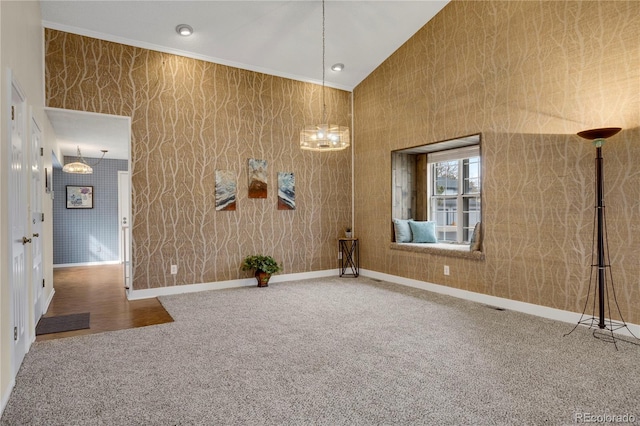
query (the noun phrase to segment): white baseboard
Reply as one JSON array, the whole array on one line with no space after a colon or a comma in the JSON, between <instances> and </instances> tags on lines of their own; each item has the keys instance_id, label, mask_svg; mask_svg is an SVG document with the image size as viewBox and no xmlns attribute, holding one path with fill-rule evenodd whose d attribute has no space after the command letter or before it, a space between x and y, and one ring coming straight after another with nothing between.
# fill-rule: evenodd
<instances>
[{"instance_id":1,"label":"white baseboard","mask_svg":"<svg viewBox=\"0 0 640 426\"><path fill-rule=\"evenodd\" d=\"M55 288L52 288L52 289L45 303L43 311L43 315L47 313L48 310L54 296L55 292Z\"/></svg>"},{"instance_id":2,"label":"white baseboard","mask_svg":"<svg viewBox=\"0 0 640 426\"><path fill-rule=\"evenodd\" d=\"M164 287L137 290L133 289L129 291L128 300L136 300L156 297L161 296L195 292L210 290L216 290L232 288L256 286L256 278L247 278L245 279L240 279L223 281ZM273 275L269 282L274 283L316 278L331 276L337 276L339 273L338 269L327 270L278 275Z\"/></svg>"},{"instance_id":3,"label":"white baseboard","mask_svg":"<svg viewBox=\"0 0 640 426\"><path fill-rule=\"evenodd\" d=\"M360 269L360 276L383 280L392 283L421 289L462 299L545 318L572 324L577 324L581 317L580 313L572 312L544 306L469 291L432 283L397 276L364 269ZM256 285L255 278L242 279L185 285L137 290L130 290L128 300L136 300L161 296L212 290L252 286ZM279 275L272 276L270 283L326 277L339 275L338 269ZM627 323L630 331L640 337L640 326L635 324ZM627 329L617 330L619 334L631 337Z\"/></svg>"},{"instance_id":4,"label":"white baseboard","mask_svg":"<svg viewBox=\"0 0 640 426\"><path fill-rule=\"evenodd\" d=\"M123 263L119 260L115 260L113 261L107 261L85 262L79 263L57 264L53 264L53 269L60 268L72 267L87 266L92 266L111 265Z\"/></svg>"},{"instance_id":5,"label":"white baseboard","mask_svg":"<svg viewBox=\"0 0 640 426\"><path fill-rule=\"evenodd\" d=\"M577 324L581 317L580 313L572 312L544 306L478 293L437 284L406 278L364 269L360 269L360 274L363 276L382 280L396 284L422 289L436 293L443 294L462 299L497 307L524 313L536 316L559 321L573 324ZM632 333L640 337L640 325L626 323ZM628 329L622 328L617 331L619 334L632 337Z\"/></svg>"},{"instance_id":6,"label":"white baseboard","mask_svg":"<svg viewBox=\"0 0 640 426\"><path fill-rule=\"evenodd\" d=\"M13 377L12 379L9 383L7 389L3 390L0 404L0 417L1 417L8 402L13 389L15 385L15 380Z\"/></svg>"}]
</instances>

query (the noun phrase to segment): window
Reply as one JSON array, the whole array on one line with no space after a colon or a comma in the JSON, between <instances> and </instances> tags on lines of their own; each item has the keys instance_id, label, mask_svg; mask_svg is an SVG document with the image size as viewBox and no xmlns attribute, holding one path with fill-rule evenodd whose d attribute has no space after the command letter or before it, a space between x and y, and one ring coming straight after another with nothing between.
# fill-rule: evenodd
<instances>
[{"instance_id":1,"label":"window","mask_svg":"<svg viewBox=\"0 0 640 426\"><path fill-rule=\"evenodd\" d=\"M481 174L479 145L467 147L435 152L428 154L429 194L430 202L429 219L435 221L438 241L457 243L469 243L475 224L481 220L481 201L480 194Z\"/></svg>"},{"instance_id":2,"label":"window","mask_svg":"<svg viewBox=\"0 0 640 426\"><path fill-rule=\"evenodd\" d=\"M392 170L392 219L412 219L420 221L428 220L436 222L436 231L439 242L448 243L469 244L475 224L481 220L481 171L480 134L470 136L404 149L392 152L391 164ZM395 237L392 226L392 242Z\"/></svg>"}]
</instances>

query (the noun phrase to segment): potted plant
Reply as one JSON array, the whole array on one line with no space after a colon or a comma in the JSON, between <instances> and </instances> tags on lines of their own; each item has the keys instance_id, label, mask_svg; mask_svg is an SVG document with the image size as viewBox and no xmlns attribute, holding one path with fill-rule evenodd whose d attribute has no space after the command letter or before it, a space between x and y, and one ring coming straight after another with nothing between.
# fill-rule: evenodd
<instances>
[{"instance_id":1,"label":"potted plant","mask_svg":"<svg viewBox=\"0 0 640 426\"><path fill-rule=\"evenodd\" d=\"M352 238L352 229L349 225L347 228L346 226L345 234L346 238Z\"/></svg>"},{"instance_id":2,"label":"potted plant","mask_svg":"<svg viewBox=\"0 0 640 426\"><path fill-rule=\"evenodd\" d=\"M258 287L267 287L271 275L281 270L281 268L273 257L264 255L252 255L246 257L243 261L242 266L242 270L255 270L255 276L258 282Z\"/></svg>"}]
</instances>

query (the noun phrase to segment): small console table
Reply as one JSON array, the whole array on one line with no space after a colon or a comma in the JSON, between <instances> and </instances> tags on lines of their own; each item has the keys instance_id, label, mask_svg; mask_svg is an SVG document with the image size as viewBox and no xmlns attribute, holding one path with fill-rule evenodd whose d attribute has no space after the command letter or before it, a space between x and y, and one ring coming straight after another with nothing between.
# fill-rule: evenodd
<instances>
[{"instance_id":1,"label":"small console table","mask_svg":"<svg viewBox=\"0 0 640 426\"><path fill-rule=\"evenodd\" d=\"M340 277L359 277L359 253L358 238L339 238L339 261Z\"/></svg>"}]
</instances>

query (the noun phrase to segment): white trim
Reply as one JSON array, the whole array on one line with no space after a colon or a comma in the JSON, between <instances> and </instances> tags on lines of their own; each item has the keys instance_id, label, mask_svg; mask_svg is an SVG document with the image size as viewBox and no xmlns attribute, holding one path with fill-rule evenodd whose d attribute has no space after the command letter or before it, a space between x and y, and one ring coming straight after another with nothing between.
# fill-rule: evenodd
<instances>
[{"instance_id":1,"label":"white trim","mask_svg":"<svg viewBox=\"0 0 640 426\"><path fill-rule=\"evenodd\" d=\"M577 324L581 317L580 313L572 312L544 306L478 293L437 284L392 275L364 269L360 269L360 274L366 277L378 279L397 284L421 289L458 298L501 308L549 319L573 324ZM635 324L627 323L628 328L637 336L640 336L640 326ZM627 330L623 328L618 331L619 334L631 337Z\"/></svg>"},{"instance_id":2,"label":"white trim","mask_svg":"<svg viewBox=\"0 0 640 426\"><path fill-rule=\"evenodd\" d=\"M2 398L0 408L0 417L1 417L8 402L11 395L12 391L15 386L15 380L16 379L12 378L9 383L7 389L5 389L2 395Z\"/></svg>"},{"instance_id":3,"label":"white trim","mask_svg":"<svg viewBox=\"0 0 640 426\"><path fill-rule=\"evenodd\" d=\"M44 106L45 113L46 111L59 112L71 112L75 114L83 115L93 117L104 117L106 116L114 118L128 120L130 125L131 120L130 116L116 114L104 113L93 112L91 111L75 110L63 108Z\"/></svg>"},{"instance_id":4,"label":"white trim","mask_svg":"<svg viewBox=\"0 0 640 426\"><path fill-rule=\"evenodd\" d=\"M180 56L246 70L313 84L321 85L322 81L280 71L248 64L227 60L168 47L112 35L48 21L42 20L42 26L46 28L117 43ZM352 92L355 87L327 82L325 82L325 86L330 87L349 92Z\"/></svg>"},{"instance_id":5,"label":"white trim","mask_svg":"<svg viewBox=\"0 0 640 426\"><path fill-rule=\"evenodd\" d=\"M132 289L128 295L128 300L137 300L162 296L213 290L243 287L256 286L256 278L241 279L194 284L136 290ZM339 275L339 269L332 269L330 270L325 270L300 273L296 273L272 276L269 282L274 283L291 281L326 277Z\"/></svg>"},{"instance_id":6,"label":"white trim","mask_svg":"<svg viewBox=\"0 0 640 426\"><path fill-rule=\"evenodd\" d=\"M48 310L53 298L55 294L55 289L52 289L48 298L47 299L43 308L43 315L47 313Z\"/></svg>"},{"instance_id":7,"label":"white trim","mask_svg":"<svg viewBox=\"0 0 640 426\"><path fill-rule=\"evenodd\" d=\"M113 260L115 261L107 261L85 262L78 263L58 264L54 264L53 267L54 269L61 268L71 267L86 266L90 266L111 265L118 264L122 263L118 260Z\"/></svg>"},{"instance_id":8,"label":"white trim","mask_svg":"<svg viewBox=\"0 0 640 426\"><path fill-rule=\"evenodd\" d=\"M353 92L350 93L351 119L351 184L351 223L350 223L352 231L355 236L355 207L354 209L355 203L355 137L354 100L354 96Z\"/></svg>"},{"instance_id":9,"label":"white trim","mask_svg":"<svg viewBox=\"0 0 640 426\"><path fill-rule=\"evenodd\" d=\"M440 151L429 152L427 155L427 160L428 164L432 164L438 162L451 161L464 159L466 158L479 157L480 155L479 143L475 145L465 146L457 148L448 149Z\"/></svg>"}]
</instances>

